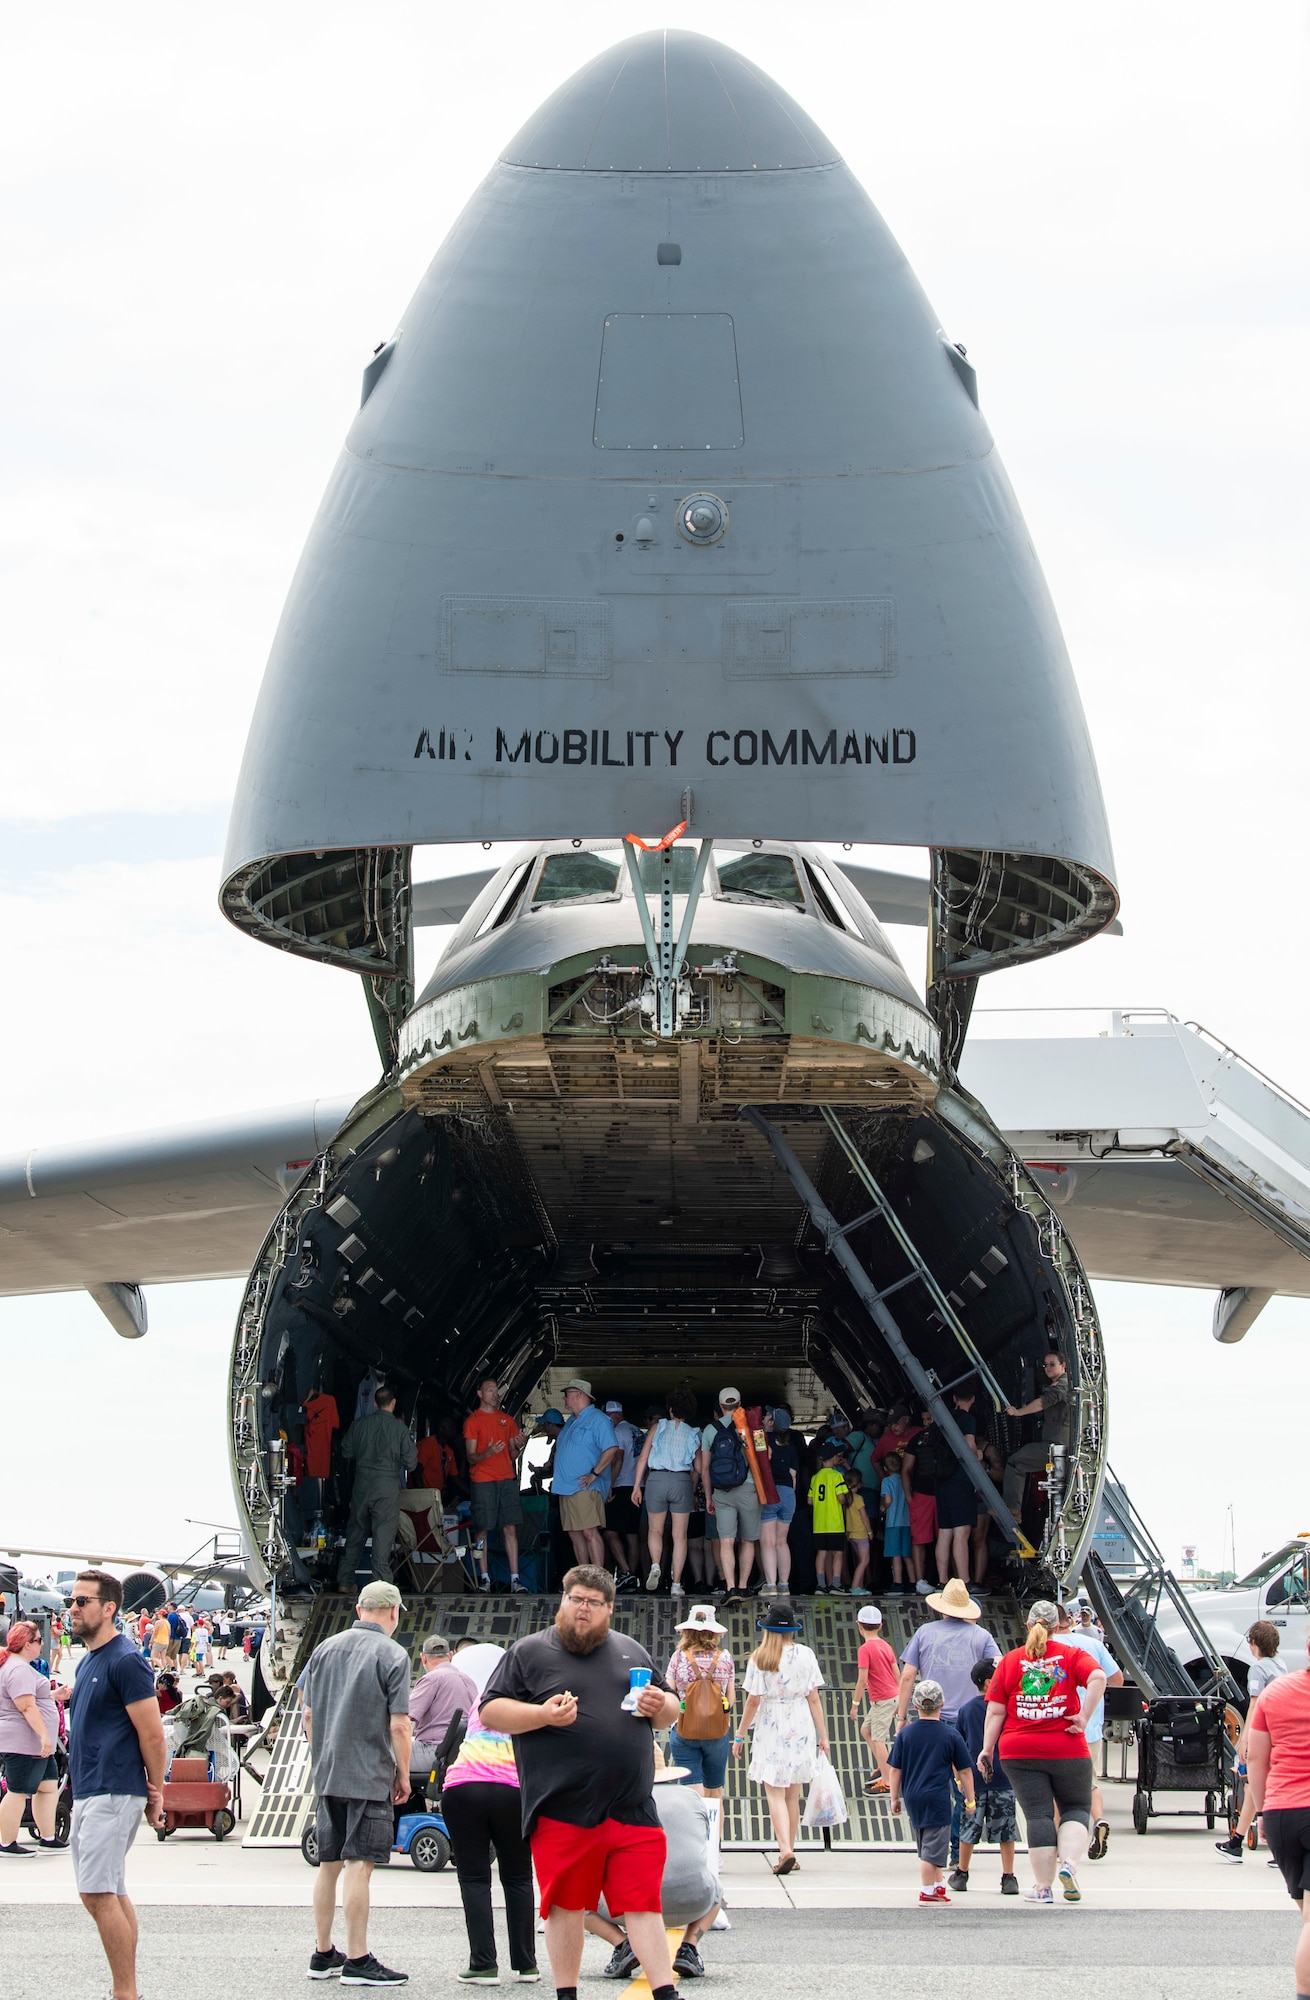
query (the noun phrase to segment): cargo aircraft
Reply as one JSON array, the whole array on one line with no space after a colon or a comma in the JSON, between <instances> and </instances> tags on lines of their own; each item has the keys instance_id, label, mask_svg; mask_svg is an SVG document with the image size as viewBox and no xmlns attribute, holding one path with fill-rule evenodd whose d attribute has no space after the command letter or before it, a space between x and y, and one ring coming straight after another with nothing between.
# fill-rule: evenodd
<instances>
[{"instance_id":1,"label":"cargo aircraft","mask_svg":"<svg viewBox=\"0 0 1310 2000\"><path fill-rule=\"evenodd\" d=\"M359 980L379 1044L380 1076L356 1103L325 1101L225 1123L27 1153L0 1164L0 1290L88 1289L119 1334L144 1335L149 1285L242 1274L227 1416L236 1499L252 1571L285 1592L318 1582L313 1541L342 1527L343 1490L329 1473L306 1507L287 1461L305 1403L327 1397L343 1426L383 1375L420 1433L467 1407L488 1370L511 1407L540 1411L574 1371L645 1405L684 1382L708 1398L726 1380L814 1419L833 1400L881 1409L902 1395L934 1410L1021 1570L1074 1575L1093 1531L1106 1447L1106 1367L1090 1278L1211 1286L1218 1339L1238 1339L1273 1292L1310 1293L1310 1115L1217 1039L1170 1016L1115 1015L1106 1034L969 1036L980 979L1076 946L1117 922L1115 870L1091 745L1054 609L988 427L973 362L937 318L871 201L807 113L747 59L696 34L660 30L610 48L562 85L502 151L363 376L362 397L293 583L249 736L223 868L222 912L253 938ZM949 1389L972 1377L1006 1449L1027 1435L1006 1410L1033 1398L1051 1344L1065 1355L1075 1388L1075 1434L1017 1520L954 1426ZM494 870L416 883L414 848L479 839L512 846ZM927 990L908 978L882 925L927 925ZM415 981L414 928L455 927L427 985ZM879 870L869 845L926 849L926 881Z\"/></svg>"}]
</instances>

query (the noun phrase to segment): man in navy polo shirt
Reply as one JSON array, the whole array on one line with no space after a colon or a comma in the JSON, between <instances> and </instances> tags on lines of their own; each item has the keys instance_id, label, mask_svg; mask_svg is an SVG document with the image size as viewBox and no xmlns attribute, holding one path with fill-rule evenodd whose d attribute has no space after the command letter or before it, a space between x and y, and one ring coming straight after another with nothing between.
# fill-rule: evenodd
<instances>
[{"instance_id":1,"label":"man in navy polo shirt","mask_svg":"<svg viewBox=\"0 0 1310 2000\"><path fill-rule=\"evenodd\" d=\"M157 1829L164 1825L162 1794L166 1757L163 1725L150 1667L130 1641L114 1629L123 1596L119 1580L99 1569L78 1574L70 1601L72 1630L88 1650L78 1669L70 1702L70 1772L73 1797L71 1849L76 1885L84 1905L95 1922L111 1971L113 2000L141 2000L136 1981L137 1917L126 1890L125 1858L144 1817Z\"/></svg>"}]
</instances>

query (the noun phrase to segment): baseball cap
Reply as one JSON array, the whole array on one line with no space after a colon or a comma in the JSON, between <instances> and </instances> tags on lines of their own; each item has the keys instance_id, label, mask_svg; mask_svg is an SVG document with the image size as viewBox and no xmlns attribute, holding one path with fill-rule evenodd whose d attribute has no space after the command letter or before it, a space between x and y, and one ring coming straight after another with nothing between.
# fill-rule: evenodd
<instances>
[{"instance_id":1,"label":"baseball cap","mask_svg":"<svg viewBox=\"0 0 1310 2000\"><path fill-rule=\"evenodd\" d=\"M828 1420L829 1425L843 1424L850 1428L850 1421L846 1414L839 1408L834 1408L830 1414Z\"/></svg>"},{"instance_id":2,"label":"baseball cap","mask_svg":"<svg viewBox=\"0 0 1310 2000\"><path fill-rule=\"evenodd\" d=\"M392 1583L376 1580L367 1584L357 1597L357 1607L362 1610L373 1611L405 1608L399 1589Z\"/></svg>"},{"instance_id":3,"label":"baseball cap","mask_svg":"<svg viewBox=\"0 0 1310 2000\"><path fill-rule=\"evenodd\" d=\"M576 1377L570 1379L564 1386L566 1394L569 1390L578 1391L590 1397L592 1392L592 1383L584 1378Z\"/></svg>"},{"instance_id":4,"label":"baseball cap","mask_svg":"<svg viewBox=\"0 0 1310 2000\"><path fill-rule=\"evenodd\" d=\"M863 1606L857 1614L857 1624L876 1627L881 1625L883 1621L881 1610L875 1606Z\"/></svg>"},{"instance_id":5,"label":"baseball cap","mask_svg":"<svg viewBox=\"0 0 1310 2000\"><path fill-rule=\"evenodd\" d=\"M566 1421L564 1415L558 1410L552 1407L544 1411L535 1421L537 1426L552 1425L562 1428Z\"/></svg>"},{"instance_id":6,"label":"baseball cap","mask_svg":"<svg viewBox=\"0 0 1310 2000\"><path fill-rule=\"evenodd\" d=\"M740 1405L741 1401L740 1392L734 1387L728 1386L720 1390L718 1400L721 1406L731 1405Z\"/></svg>"},{"instance_id":7,"label":"baseball cap","mask_svg":"<svg viewBox=\"0 0 1310 2000\"><path fill-rule=\"evenodd\" d=\"M448 1655L451 1650L449 1640L442 1635L433 1633L423 1643L421 1647L421 1654L434 1658Z\"/></svg>"},{"instance_id":8,"label":"baseball cap","mask_svg":"<svg viewBox=\"0 0 1310 2000\"><path fill-rule=\"evenodd\" d=\"M622 1414L623 1406L621 1402L617 1400L612 1399L607 1401L604 1407L607 1414L612 1413L617 1413Z\"/></svg>"}]
</instances>

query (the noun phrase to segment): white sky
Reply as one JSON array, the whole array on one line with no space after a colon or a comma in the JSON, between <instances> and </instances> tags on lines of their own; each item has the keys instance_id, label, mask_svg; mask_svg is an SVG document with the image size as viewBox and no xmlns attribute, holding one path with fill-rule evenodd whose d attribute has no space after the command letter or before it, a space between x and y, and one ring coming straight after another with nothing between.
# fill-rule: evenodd
<instances>
[{"instance_id":1,"label":"white sky","mask_svg":"<svg viewBox=\"0 0 1310 2000\"><path fill-rule=\"evenodd\" d=\"M701 7L601 7L294 4L113 9L74 3L6 17L0 175L3 458L0 462L0 916L11 945L0 993L0 1151L362 1087L376 1068L356 982L251 944L215 914L219 844L246 727L284 590L353 408L363 361L395 325L434 248L501 146L547 92L600 47L651 25L707 26ZM1089 14L1048 7L720 0L710 28L777 76L830 134L888 219L949 331L978 363L984 408L1025 511L1065 626L1095 741L1116 845L1127 935L989 982L983 1004L1159 1004L1204 1021L1303 1097L1310 1097L1302 992L1310 968L1297 884L1305 846L1306 16L1301 5L1108 4ZM230 1520L221 1392L236 1286L158 1288L145 1343L121 1343L84 1297L0 1303L6 1409L40 1408L40 1421L6 1425L6 1535L179 1552L201 1538L186 1516ZM1310 1520L1304 1472L1306 1303L1276 1300L1236 1350L1210 1342L1211 1294L1099 1286L1112 1368L1112 1455L1161 1542L1217 1562L1231 1500L1242 1562Z\"/></svg>"}]
</instances>

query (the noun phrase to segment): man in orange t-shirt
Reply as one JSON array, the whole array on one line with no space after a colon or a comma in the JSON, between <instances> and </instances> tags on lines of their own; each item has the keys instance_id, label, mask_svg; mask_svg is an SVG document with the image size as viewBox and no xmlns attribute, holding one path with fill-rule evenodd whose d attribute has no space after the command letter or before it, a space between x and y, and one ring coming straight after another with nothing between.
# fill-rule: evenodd
<instances>
[{"instance_id":1,"label":"man in orange t-shirt","mask_svg":"<svg viewBox=\"0 0 1310 2000\"><path fill-rule=\"evenodd\" d=\"M481 1572L480 1589L489 1594L488 1535L497 1528L503 1535L510 1572L510 1592L522 1591L518 1570L518 1529L523 1521L518 1475L519 1461L526 1439L514 1419L500 1408L499 1391L495 1377L485 1376L478 1386L479 1405L464 1422L463 1431L469 1469L473 1527L477 1532L476 1551Z\"/></svg>"}]
</instances>

